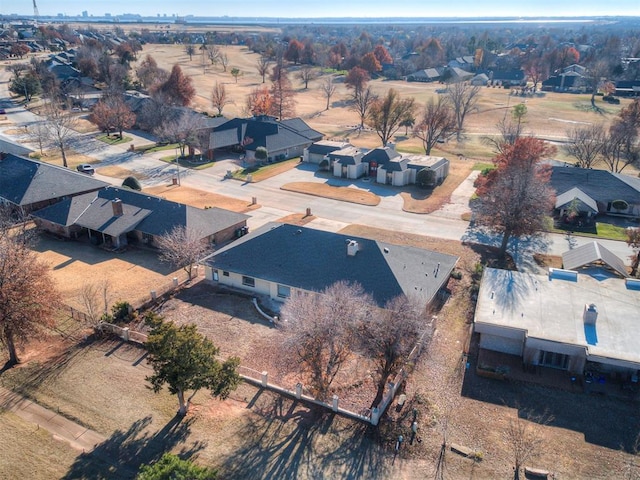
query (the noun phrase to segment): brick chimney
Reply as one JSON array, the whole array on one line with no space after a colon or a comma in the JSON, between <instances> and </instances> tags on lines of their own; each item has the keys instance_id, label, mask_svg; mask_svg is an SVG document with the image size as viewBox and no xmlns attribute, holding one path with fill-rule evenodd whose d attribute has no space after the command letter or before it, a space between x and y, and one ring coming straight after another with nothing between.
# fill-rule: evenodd
<instances>
[{"instance_id":1,"label":"brick chimney","mask_svg":"<svg viewBox=\"0 0 640 480\"><path fill-rule=\"evenodd\" d=\"M113 216L114 216L118 217L123 215L123 206L122 201L118 198L116 198L111 201L113 212Z\"/></svg>"}]
</instances>

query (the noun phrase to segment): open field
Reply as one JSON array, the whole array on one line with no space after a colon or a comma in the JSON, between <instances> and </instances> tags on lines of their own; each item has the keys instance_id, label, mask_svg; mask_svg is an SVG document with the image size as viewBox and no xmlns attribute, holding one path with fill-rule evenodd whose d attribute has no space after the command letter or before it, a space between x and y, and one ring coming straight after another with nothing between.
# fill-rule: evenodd
<instances>
[{"instance_id":1,"label":"open field","mask_svg":"<svg viewBox=\"0 0 640 480\"><path fill-rule=\"evenodd\" d=\"M510 108L519 103L525 103L528 110L525 120L525 130L543 138L558 139L564 136L566 130L575 125L592 123L607 125L630 100L622 99L620 106L605 104L598 97L597 104L602 110L597 113L590 108L590 95L546 93L544 97L522 97L510 95L510 90L482 87L477 109L468 116L465 126L467 137L460 145L454 140L443 146L446 151L463 154L469 158L490 157L489 149L476 140L483 135L497 134L496 124L510 114ZM181 45L144 45L144 50L138 57L140 62L148 54L152 55L161 67L169 69L177 62L193 80L197 93L194 105L197 110L212 112L210 93L216 81L224 84L232 103L226 106L223 113L229 117L245 115L245 97L254 88L262 85L262 80L255 69L258 55L241 46L222 46L221 50L230 58L226 73L221 66L212 66L203 61L200 55L195 55L191 61ZM375 133L367 129L360 131L356 128L359 122L356 114L348 109L349 93L341 77L337 78L337 89L328 111L324 109L326 101L319 90L322 77L310 82L307 90L297 76L298 66L291 66L290 78L296 91L296 113L316 129L322 132L329 138L347 138L358 147L377 147L381 144ZM420 105L437 96L436 90L443 87L439 84L414 83L377 79L369 82L376 93L383 94L390 88L394 88L403 96L413 96ZM423 151L420 141L404 135L405 131L402 127L397 133L395 140L399 149L418 152ZM236 83L230 72L234 67L243 72ZM441 155L442 151L434 150L433 155Z\"/></svg>"}]
</instances>

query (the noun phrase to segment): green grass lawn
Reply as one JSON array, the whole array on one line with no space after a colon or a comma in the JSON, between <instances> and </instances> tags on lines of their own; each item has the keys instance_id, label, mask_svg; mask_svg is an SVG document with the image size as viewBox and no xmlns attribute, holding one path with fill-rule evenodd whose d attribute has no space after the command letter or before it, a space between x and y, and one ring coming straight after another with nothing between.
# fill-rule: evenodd
<instances>
[{"instance_id":1,"label":"green grass lawn","mask_svg":"<svg viewBox=\"0 0 640 480\"><path fill-rule=\"evenodd\" d=\"M610 239L611 240L626 241L627 239L626 229L623 227L619 227L608 223L596 222L596 229L597 233L593 234L593 233L571 231L572 235L596 238ZM567 234L569 230L555 228L551 227L549 232L561 234Z\"/></svg>"},{"instance_id":2,"label":"green grass lawn","mask_svg":"<svg viewBox=\"0 0 640 480\"><path fill-rule=\"evenodd\" d=\"M178 160L180 166L186 168L197 170L202 170L210 167L216 162L204 160L204 162L194 161L188 158L180 157ZM176 158L175 155L171 155L160 158L161 160L167 163L175 163Z\"/></svg>"},{"instance_id":3,"label":"green grass lawn","mask_svg":"<svg viewBox=\"0 0 640 480\"><path fill-rule=\"evenodd\" d=\"M258 182L279 174L291 169L298 165L300 162L300 158L296 156L296 158L260 166L250 167L236 170L232 175L234 179L245 181L249 181L247 176L251 174L251 182Z\"/></svg>"},{"instance_id":4,"label":"green grass lawn","mask_svg":"<svg viewBox=\"0 0 640 480\"><path fill-rule=\"evenodd\" d=\"M98 140L108 144L110 145L114 145L126 143L132 141L132 137L123 136L121 139L117 134L115 135L105 135L107 134L96 137Z\"/></svg>"}]
</instances>

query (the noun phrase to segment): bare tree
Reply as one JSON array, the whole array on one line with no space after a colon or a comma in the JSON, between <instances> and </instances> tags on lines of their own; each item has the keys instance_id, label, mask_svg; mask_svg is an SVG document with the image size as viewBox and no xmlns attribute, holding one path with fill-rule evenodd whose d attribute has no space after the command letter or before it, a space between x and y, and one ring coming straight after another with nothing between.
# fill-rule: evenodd
<instances>
[{"instance_id":1,"label":"bare tree","mask_svg":"<svg viewBox=\"0 0 640 480\"><path fill-rule=\"evenodd\" d=\"M165 70L158 67L157 63L151 55L147 55L136 70L136 74L140 82L144 88L149 89L155 85L163 83L168 79L169 73Z\"/></svg>"},{"instance_id":2,"label":"bare tree","mask_svg":"<svg viewBox=\"0 0 640 480\"><path fill-rule=\"evenodd\" d=\"M357 113L360 120L360 129L364 128L364 123L369 113L371 107L378 97L372 91L371 87L367 86L361 90L357 90L355 94L353 103L350 104L349 109Z\"/></svg>"},{"instance_id":3,"label":"bare tree","mask_svg":"<svg viewBox=\"0 0 640 480\"><path fill-rule=\"evenodd\" d=\"M44 125L51 141L59 150L61 154L64 167L68 167L67 154L69 143L79 135L75 129L78 123L77 119L71 112L70 108L63 109L59 102L54 98L45 103L43 111L46 119Z\"/></svg>"},{"instance_id":4,"label":"bare tree","mask_svg":"<svg viewBox=\"0 0 640 480\"><path fill-rule=\"evenodd\" d=\"M375 364L377 391L371 406L374 407L379 404L382 399L386 385L390 378L398 373L408 358L410 352L415 346L421 332L424 328L424 306L421 307L417 299L403 296L399 296L386 303L384 309L379 309L363 322L359 329L359 335L365 355L374 360Z\"/></svg>"},{"instance_id":5,"label":"bare tree","mask_svg":"<svg viewBox=\"0 0 640 480\"><path fill-rule=\"evenodd\" d=\"M420 121L413 131L414 136L422 140L426 155L430 155L432 149L440 139L447 139L455 131L456 125L452 110L448 102L439 96L437 102L432 99L427 103Z\"/></svg>"},{"instance_id":6,"label":"bare tree","mask_svg":"<svg viewBox=\"0 0 640 480\"><path fill-rule=\"evenodd\" d=\"M225 53L220 53L219 57L218 58L219 63L222 65L224 73L225 72L226 72L229 64L229 60L227 54Z\"/></svg>"},{"instance_id":7,"label":"bare tree","mask_svg":"<svg viewBox=\"0 0 640 480\"><path fill-rule=\"evenodd\" d=\"M505 117L498 122L497 128L500 133L498 136L487 136L483 138L484 143L492 146L496 154L503 154L507 148L513 146L517 140L523 136L523 120L528 110L524 104L519 104L514 106L511 112L511 118L507 119L505 110Z\"/></svg>"},{"instance_id":8,"label":"bare tree","mask_svg":"<svg viewBox=\"0 0 640 480\"><path fill-rule=\"evenodd\" d=\"M598 162L600 154L602 150L604 141L604 127L600 124L594 124L586 126L577 126L570 129L566 132L568 140L564 146L565 152L577 160L576 165L582 168L591 168Z\"/></svg>"},{"instance_id":9,"label":"bare tree","mask_svg":"<svg viewBox=\"0 0 640 480\"><path fill-rule=\"evenodd\" d=\"M28 134L30 139L38 145L39 151L41 156L45 155L44 154L44 149L50 145L49 132L45 122L39 121L28 126Z\"/></svg>"},{"instance_id":10,"label":"bare tree","mask_svg":"<svg viewBox=\"0 0 640 480\"><path fill-rule=\"evenodd\" d=\"M640 161L640 146L638 143L638 138L640 127L640 100L635 100L619 112L618 118L615 119L609 129L608 135L605 136L602 152L601 151L604 162L610 170L615 173L619 173L630 165L637 165Z\"/></svg>"},{"instance_id":11,"label":"bare tree","mask_svg":"<svg viewBox=\"0 0 640 480\"><path fill-rule=\"evenodd\" d=\"M212 106L217 109L218 115L222 115L222 113L224 106L230 103L224 84L216 82L213 87L211 96Z\"/></svg>"},{"instance_id":12,"label":"bare tree","mask_svg":"<svg viewBox=\"0 0 640 480\"><path fill-rule=\"evenodd\" d=\"M538 457L544 444L544 438L541 433L540 429L540 425L548 425L554 418L546 413L542 414L536 414L531 411L523 412L525 418L521 418L520 413L510 420L504 435L512 457L514 473L514 480L520 480L520 471L523 467L525 463Z\"/></svg>"},{"instance_id":13,"label":"bare tree","mask_svg":"<svg viewBox=\"0 0 640 480\"><path fill-rule=\"evenodd\" d=\"M281 312L286 338L282 345L289 356L292 351L301 371L306 374L312 393L316 398L324 400L329 397L332 382L352 352L357 337L356 326L364 322L374 304L371 296L365 293L360 285L337 282L319 293L310 293L294 291L282 308Z\"/></svg>"},{"instance_id":14,"label":"bare tree","mask_svg":"<svg viewBox=\"0 0 640 480\"><path fill-rule=\"evenodd\" d=\"M334 82L333 76L327 76L321 83L320 89L326 99L326 106L325 110L329 110L330 106L331 99L335 93L336 89L336 85Z\"/></svg>"},{"instance_id":15,"label":"bare tree","mask_svg":"<svg viewBox=\"0 0 640 480\"><path fill-rule=\"evenodd\" d=\"M180 148L180 156L185 158L186 152L186 146L195 142L195 138L198 132L206 127L203 117L197 114L184 112L179 117L174 120L169 121L162 124L153 131L160 139L172 143L178 143Z\"/></svg>"},{"instance_id":16,"label":"bare tree","mask_svg":"<svg viewBox=\"0 0 640 480\"><path fill-rule=\"evenodd\" d=\"M191 61L193 56L196 52L196 49L194 45L189 43L190 44L185 45L185 46L184 50L187 55L189 55Z\"/></svg>"},{"instance_id":17,"label":"bare tree","mask_svg":"<svg viewBox=\"0 0 640 480\"><path fill-rule=\"evenodd\" d=\"M273 105L271 114L275 116L279 119L282 119L295 116L295 93L293 89L286 70L283 66L276 65L271 76L272 84L270 92L273 99Z\"/></svg>"},{"instance_id":18,"label":"bare tree","mask_svg":"<svg viewBox=\"0 0 640 480\"><path fill-rule=\"evenodd\" d=\"M211 253L213 249L201 232L195 229L182 226L176 226L169 232L159 237L157 241L157 245L160 251L160 260L171 264L178 268L182 268L187 274L189 280L191 280L193 275L193 268L199 260Z\"/></svg>"},{"instance_id":19,"label":"bare tree","mask_svg":"<svg viewBox=\"0 0 640 480\"><path fill-rule=\"evenodd\" d=\"M463 82L450 84L447 88L447 98L453 108L454 116L456 123L456 137L459 142L462 135L464 123L466 116L475 109L479 98L480 87L471 85Z\"/></svg>"},{"instance_id":20,"label":"bare tree","mask_svg":"<svg viewBox=\"0 0 640 480\"><path fill-rule=\"evenodd\" d=\"M262 78L262 83L265 83L265 77L271 65L271 61L266 56L262 55L263 56L260 56L256 63L256 67L259 74Z\"/></svg>"},{"instance_id":21,"label":"bare tree","mask_svg":"<svg viewBox=\"0 0 640 480\"><path fill-rule=\"evenodd\" d=\"M317 73L312 66L308 65L303 65L300 69L298 73L298 77L304 84L304 88L307 89L308 87L308 83L316 78L317 78Z\"/></svg>"},{"instance_id":22,"label":"bare tree","mask_svg":"<svg viewBox=\"0 0 640 480\"><path fill-rule=\"evenodd\" d=\"M0 307L0 343L8 350L9 358L7 365L11 366L19 362L18 347L29 339L38 336L44 327L51 327L55 322L56 308L60 298L49 273L50 269L48 265L40 261L37 256L22 239L13 235L1 235L0 240Z\"/></svg>"},{"instance_id":23,"label":"bare tree","mask_svg":"<svg viewBox=\"0 0 640 480\"><path fill-rule=\"evenodd\" d=\"M389 141L399 128L404 118L413 113L415 109L415 99L412 97L402 99L396 90L391 88L383 98L380 98L373 102L369 111L368 118L369 125L374 129L381 140L383 146L386 146Z\"/></svg>"},{"instance_id":24,"label":"bare tree","mask_svg":"<svg viewBox=\"0 0 640 480\"><path fill-rule=\"evenodd\" d=\"M214 65L220 61L220 57L221 53L219 48L215 45L211 44L206 46L206 50L207 56L211 63L211 65Z\"/></svg>"}]
</instances>

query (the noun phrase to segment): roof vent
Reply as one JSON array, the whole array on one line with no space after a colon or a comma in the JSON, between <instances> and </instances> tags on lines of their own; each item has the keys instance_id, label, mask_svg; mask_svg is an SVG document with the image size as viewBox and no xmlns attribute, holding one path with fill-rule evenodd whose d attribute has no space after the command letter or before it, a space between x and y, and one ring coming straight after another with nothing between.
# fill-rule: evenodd
<instances>
[{"instance_id":1,"label":"roof vent","mask_svg":"<svg viewBox=\"0 0 640 480\"><path fill-rule=\"evenodd\" d=\"M390 252L389 248L385 247L383 249L384 253L388 253Z\"/></svg>"},{"instance_id":2,"label":"roof vent","mask_svg":"<svg viewBox=\"0 0 640 480\"><path fill-rule=\"evenodd\" d=\"M584 325L595 325L597 319L598 313L597 308L595 304L591 303L592 304L585 304L583 315Z\"/></svg>"},{"instance_id":3,"label":"roof vent","mask_svg":"<svg viewBox=\"0 0 640 480\"><path fill-rule=\"evenodd\" d=\"M347 245L347 255L350 256L356 256L356 255L359 250L359 245L357 241L353 240L351 240Z\"/></svg>"}]
</instances>

